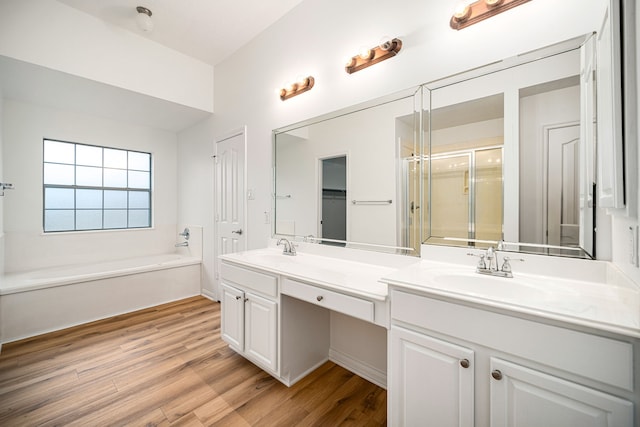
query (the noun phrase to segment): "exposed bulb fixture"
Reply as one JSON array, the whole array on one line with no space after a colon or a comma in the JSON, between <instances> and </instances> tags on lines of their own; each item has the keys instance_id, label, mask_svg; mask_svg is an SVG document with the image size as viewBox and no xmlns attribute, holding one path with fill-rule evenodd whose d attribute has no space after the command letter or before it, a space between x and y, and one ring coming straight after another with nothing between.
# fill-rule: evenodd
<instances>
[{"instance_id":1,"label":"exposed bulb fixture","mask_svg":"<svg viewBox=\"0 0 640 427\"><path fill-rule=\"evenodd\" d=\"M138 26L142 31L147 32L151 32L154 27L153 21L151 19L152 13L150 9L140 6L136 7L137 14L136 18L136 22Z\"/></svg>"},{"instance_id":2,"label":"exposed bulb fixture","mask_svg":"<svg viewBox=\"0 0 640 427\"><path fill-rule=\"evenodd\" d=\"M454 11L450 20L450 24L451 28L458 30L474 24L529 1L531 0L478 0L471 2L465 0L459 4Z\"/></svg>"},{"instance_id":3,"label":"exposed bulb fixture","mask_svg":"<svg viewBox=\"0 0 640 427\"><path fill-rule=\"evenodd\" d=\"M299 76L296 81L288 84L283 88L279 90L279 95L281 100L283 101L292 97L296 96L309 90L314 86L315 80L312 76L304 77Z\"/></svg>"},{"instance_id":4,"label":"exposed bulb fixture","mask_svg":"<svg viewBox=\"0 0 640 427\"><path fill-rule=\"evenodd\" d=\"M398 54L402 47L402 41L397 38L384 38L379 45L369 49L363 48L360 49L358 54L347 60L345 66L345 71L350 74L368 67L372 65L390 58Z\"/></svg>"}]
</instances>

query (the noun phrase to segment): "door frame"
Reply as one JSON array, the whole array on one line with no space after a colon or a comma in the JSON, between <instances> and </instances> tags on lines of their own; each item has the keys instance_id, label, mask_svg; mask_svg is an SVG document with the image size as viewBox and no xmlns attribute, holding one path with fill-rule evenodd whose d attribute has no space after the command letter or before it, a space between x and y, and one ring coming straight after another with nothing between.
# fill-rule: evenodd
<instances>
[{"instance_id":1,"label":"door frame","mask_svg":"<svg viewBox=\"0 0 640 427\"><path fill-rule=\"evenodd\" d=\"M328 154L316 156L316 193L317 231L317 237L322 238L322 224L323 184L323 161L334 158L345 157L345 175L347 194L350 187L350 164L349 166L350 156L349 150ZM350 218L350 205L348 199L346 202L346 241L350 241L350 231L348 226Z\"/></svg>"},{"instance_id":2,"label":"door frame","mask_svg":"<svg viewBox=\"0 0 640 427\"><path fill-rule=\"evenodd\" d=\"M219 199L217 178L218 158L217 160L218 150L218 143L239 136L243 137L244 158L242 159L243 167L243 186L239 190L240 195L242 202L243 215L242 226L243 233L245 236L245 247L248 241L247 198L247 125L243 126L221 134L215 137L213 143L213 156L214 161L213 176L213 187L214 191L213 204L213 230L214 241L213 248L213 253L214 257L213 261L214 271L213 296L207 290L203 289L203 294L217 301L220 301L221 291L221 286L218 257L220 255L217 242L218 230L218 221L216 217L219 206Z\"/></svg>"}]
</instances>

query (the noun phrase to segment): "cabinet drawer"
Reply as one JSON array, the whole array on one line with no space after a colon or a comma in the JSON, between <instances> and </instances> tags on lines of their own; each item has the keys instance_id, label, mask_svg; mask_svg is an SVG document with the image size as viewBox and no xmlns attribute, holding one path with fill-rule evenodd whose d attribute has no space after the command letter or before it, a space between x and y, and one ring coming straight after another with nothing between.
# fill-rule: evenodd
<instances>
[{"instance_id":1,"label":"cabinet drawer","mask_svg":"<svg viewBox=\"0 0 640 427\"><path fill-rule=\"evenodd\" d=\"M374 306L373 302L332 291L286 278L284 278L282 284L282 293L304 301L352 316L361 319L371 322L374 320Z\"/></svg>"},{"instance_id":2,"label":"cabinet drawer","mask_svg":"<svg viewBox=\"0 0 640 427\"><path fill-rule=\"evenodd\" d=\"M580 332L523 319L417 295L393 289L391 293L391 311L392 323L400 322L427 330L433 331L523 358L627 390L633 391L633 347L630 343Z\"/></svg>"},{"instance_id":3,"label":"cabinet drawer","mask_svg":"<svg viewBox=\"0 0 640 427\"><path fill-rule=\"evenodd\" d=\"M225 281L229 281L241 286L244 289L249 289L266 296L277 297L277 278L273 276L222 262L221 265L221 278Z\"/></svg>"}]
</instances>

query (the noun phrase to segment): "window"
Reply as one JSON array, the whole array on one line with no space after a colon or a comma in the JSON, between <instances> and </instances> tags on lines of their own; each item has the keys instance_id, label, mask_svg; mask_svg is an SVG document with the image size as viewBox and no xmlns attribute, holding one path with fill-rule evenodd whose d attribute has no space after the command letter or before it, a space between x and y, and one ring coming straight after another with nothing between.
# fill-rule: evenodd
<instances>
[{"instance_id":1,"label":"window","mask_svg":"<svg viewBox=\"0 0 640 427\"><path fill-rule=\"evenodd\" d=\"M111 229L146 228L151 227L151 153L139 152L44 139L43 144L43 175L44 209L43 216L44 232L50 232Z\"/></svg>"}]
</instances>

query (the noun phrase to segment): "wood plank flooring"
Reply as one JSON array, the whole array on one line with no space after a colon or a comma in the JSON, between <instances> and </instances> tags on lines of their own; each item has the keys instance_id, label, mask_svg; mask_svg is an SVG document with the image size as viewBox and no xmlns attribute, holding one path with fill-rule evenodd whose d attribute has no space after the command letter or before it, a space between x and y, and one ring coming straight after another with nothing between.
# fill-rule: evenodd
<instances>
[{"instance_id":1,"label":"wood plank flooring","mask_svg":"<svg viewBox=\"0 0 640 427\"><path fill-rule=\"evenodd\" d=\"M0 357L0 426L9 426L321 426L367 426L386 425L386 391L331 362L325 364L293 386L288 388L231 350L220 338L220 305L203 297L195 297L4 345Z\"/></svg>"}]
</instances>

